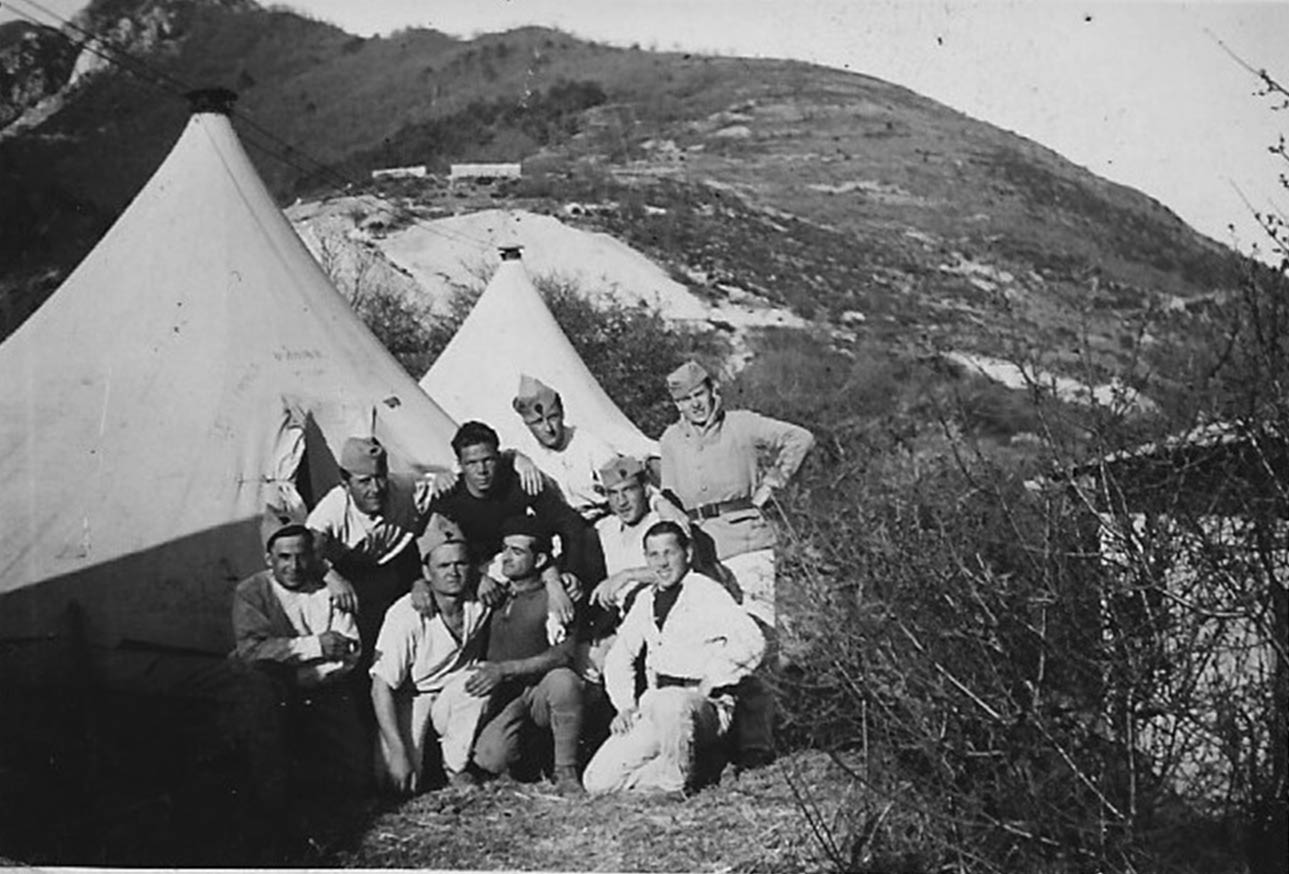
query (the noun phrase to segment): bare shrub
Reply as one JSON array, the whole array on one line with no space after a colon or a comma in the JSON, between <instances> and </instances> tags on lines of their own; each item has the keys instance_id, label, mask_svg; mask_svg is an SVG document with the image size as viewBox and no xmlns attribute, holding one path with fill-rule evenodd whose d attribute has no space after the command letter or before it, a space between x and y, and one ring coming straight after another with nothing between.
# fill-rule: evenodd
<instances>
[{"instance_id":1,"label":"bare shrub","mask_svg":"<svg viewBox=\"0 0 1289 874\"><path fill-rule=\"evenodd\" d=\"M780 676L783 745L832 750L860 788L846 816L812 823L837 870L1262 870L1283 845L1284 601L1289 420L1276 382L1289 334L1289 309L1278 306L1288 288L1263 284L1228 317L1228 340L1193 373L1196 397L1215 401L1207 416L1222 416L1218 441L1194 431L1197 404L1145 417L1125 403L1072 408L1035 384L983 418L977 398L995 393L973 380L909 361L846 359L810 338L781 335L725 391L733 404L812 424L821 440L796 484L779 497L785 542L780 566L784 648L790 663ZM998 444L1020 424L1037 434L1038 457L1026 457ZM823 805L801 786L803 814ZM1125 384L1151 387L1142 373L1124 373Z\"/></svg>"}]
</instances>

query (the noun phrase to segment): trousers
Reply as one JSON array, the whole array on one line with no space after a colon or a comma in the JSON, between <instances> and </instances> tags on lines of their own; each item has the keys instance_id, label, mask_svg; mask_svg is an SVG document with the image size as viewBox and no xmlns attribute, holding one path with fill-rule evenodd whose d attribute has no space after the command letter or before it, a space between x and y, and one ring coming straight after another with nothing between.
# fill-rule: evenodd
<instances>
[{"instance_id":1,"label":"trousers","mask_svg":"<svg viewBox=\"0 0 1289 874\"><path fill-rule=\"evenodd\" d=\"M602 794L624 791L680 791L690 786L704 759L714 754L731 722L733 703L731 697L709 698L686 686L647 690L640 698L638 719L626 733L611 735L593 756L583 775L583 784L589 794Z\"/></svg>"},{"instance_id":2,"label":"trousers","mask_svg":"<svg viewBox=\"0 0 1289 874\"><path fill-rule=\"evenodd\" d=\"M423 773L427 750L437 737L444 769L449 775L462 772L467 766L476 731L488 699L468 693L464 686L472 671L468 668L452 674L441 690L433 692L417 692L413 690L400 690L394 695L399 730L410 753L413 767L417 773ZM390 752L382 735L377 731L375 764L377 781L383 785L390 780Z\"/></svg>"},{"instance_id":3,"label":"trousers","mask_svg":"<svg viewBox=\"0 0 1289 874\"><path fill-rule=\"evenodd\" d=\"M495 774L506 772L518 764L523 750L522 735L525 728L531 726L550 731L553 743L555 769L576 767L583 716L582 681L571 668L559 667L548 672L536 683L524 688L512 697L495 703L476 741L473 760L480 769Z\"/></svg>"}]
</instances>

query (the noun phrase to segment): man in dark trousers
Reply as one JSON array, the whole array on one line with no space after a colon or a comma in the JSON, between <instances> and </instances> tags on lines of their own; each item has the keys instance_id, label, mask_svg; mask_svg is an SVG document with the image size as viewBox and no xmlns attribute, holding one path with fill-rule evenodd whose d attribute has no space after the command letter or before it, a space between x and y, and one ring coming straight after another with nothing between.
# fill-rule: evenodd
<instances>
[{"instance_id":1,"label":"man in dark trousers","mask_svg":"<svg viewBox=\"0 0 1289 874\"><path fill-rule=\"evenodd\" d=\"M247 753L253 792L269 816L284 815L292 799L324 788L352 794L366 787L370 773L370 747L361 725L358 706L349 678L359 661L361 645L353 615L334 605L323 581L323 566L317 555L314 531L300 524L285 524L269 515L264 527L267 568L240 582L233 597L232 622L236 647L231 656L240 682L235 726Z\"/></svg>"},{"instance_id":2,"label":"man in dark trousers","mask_svg":"<svg viewBox=\"0 0 1289 874\"><path fill-rule=\"evenodd\" d=\"M576 767L583 715L582 682L572 668L575 635L548 621L547 591L541 573L552 561L550 539L535 517L523 515L506 520L502 526L502 571L509 584L506 597L492 612L484 661L478 665L465 686L467 693L491 696L484 723L476 741L473 762L485 774L498 775L521 766L525 736L537 731L549 732L553 745L553 776L560 795L582 794Z\"/></svg>"}]
</instances>

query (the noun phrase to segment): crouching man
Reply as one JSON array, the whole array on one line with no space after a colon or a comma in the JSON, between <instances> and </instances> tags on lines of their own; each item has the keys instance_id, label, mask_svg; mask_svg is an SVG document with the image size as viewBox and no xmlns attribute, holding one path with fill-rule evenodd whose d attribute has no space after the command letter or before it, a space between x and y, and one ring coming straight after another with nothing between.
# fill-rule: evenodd
<instances>
[{"instance_id":1,"label":"crouching man","mask_svg":"<svg viewBox=\"0 0 1289 874\"><path fill-rule=\"evenodd\" d=\"M465 687L472 694L490 697L488 716L475 744L474 763L485 774L496 775L545 762L524 761L525 740L551 740L553 747L553 777L561 795L581 794L581 785L577 778L577 757L583 717L582 682L572 668L575 635L548 621L548 595L541 573L552 562L550 537L533 516L516 516L505 521L501 527L503 573L509 583L505 599L494 608L489 627L486 660L475 668Z\"/></svg>"},{"instance_id":2,"label":"crouching man","mask_svg":"<svg viewBox=\"0 0 1289 874\"><path fill-rule=\"evenodd\" d=\"M357 702L346 679L359 662L361 646L353 615L334 606L323 579L324 567L317 553L314 532L303 525L286 523L270 514L264 527L267 568L239 583L234 594L232 620L236 647L231 657L239 669L238 730L248 755L252 786L260 804L270 812L285 810L289 799L309 790L330 789L351 792L364 788L370 775L369 748L360 722Z\"/></svg>"},{"instance_id":3,"label":"crouching man","mask_svg":"<svg viewBox=\"0 0 1289 874\"><path fill-rule=\"evenodd\" d=\"M628 790L677 792L693 788L702 766L713 763L732 719L735 685L759 666L766 644L757 626L718 582L691 570L691 547L685 531L674 522L664 521L651 526L644 536L645 557L655 577L651 586L639 595L619 628L618 636L606 658L604 676L607 693L617 711L610 736L588 765L583 777L585 789L593 795ZM637 701L635 663L642 651L645 656L646 689Z\"/></svg>"},{"instance_id":4,"label":"crouching man","mask_svg":"<svg viewBox=\"0 0 1289 874\"><path fill-rule=\"evenodd\" d=\"M437 738L445 775L452 786L469 786L475 782L467 768L474 736L488 698L468 693L466 683L481 655L489 609L475 598L469 549L457 524L434 514L418 543L435 609L432 616L424 616L413 606L411 593L403 596L389 608L380 631L370 672L372 702L378 729L376 776L380 787L400 793L414 793L423 788L428 748L432 753Z\"/></svg>"}]
</instances>

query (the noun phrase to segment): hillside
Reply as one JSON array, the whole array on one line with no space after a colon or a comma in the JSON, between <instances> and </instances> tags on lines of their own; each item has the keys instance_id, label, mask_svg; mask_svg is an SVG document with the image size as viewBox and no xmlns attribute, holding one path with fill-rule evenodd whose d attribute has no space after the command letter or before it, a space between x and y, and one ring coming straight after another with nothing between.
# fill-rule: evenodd
<instances>
[{"instance_id":1,"label":"hillside","mask_svg":"<svg viewBox=\"0 0 1289 874\"><path fill-rule=\"evenodd\" d=\"M513 869L900 872L1283 871L1285 672L1269 676L1270 644L1284 641L1284 499L1264 502L1233 546L1221 541L1193 562L1188 542L1138 538L1134 507L1117 501L1144 480L1167 506L1200 510L1176 527L1208 534L1215 512L1284 479L1279 449L1256 460L1225 439L1151 457L1202 418L1264 423L1283 444L1286 280L1199 235L1149 197L1096 177L1040 145L873 77L787 61L703 57L600 46L537 27L461 41L426 29L367 39L253 0L96 0L64 31L18 23L0 32L0 340L65 278L160 162L185 123L187 88L222 84L242 94L233 123L297 231L362 318L415 377L428 367L487 278L499 245L522 243L524 264L591 371L644 431L656 435L677 413L660 377L690 356L720 367L723 402L809 427L816 446L765 510L777 531L776 762L681 798L555 799L543 783L494 782L476 791L436 790L408 799L294 797L287 828L246 801L246 761L217 690L195 687L189 699L100 689L83 670L76 610L54 641L77 684L0 693L0 862L31 865L460 867ZM478 185L447 178L453 161L520 161L522 177ZM428 164L426 177L370 182L374 168ZM1215 618L1238 637L1239 662L1211 634ZM1143 466L1091 484L1084 470ZM1116 512L1135 517L1120 533L1101 525ZM1268 645L1257 668L1251 642Z\"/></svg>"},{"instance_id":2,"label":"hillside","mask_svg":"<svg viewBox=\"0 0 1289 874\"><path fill-rule=\"evenodd\" d=\"M46 118L0 128L0 193L13 208L0 233L7 334L96 239L155 167L185 121L182 87L219 83L241 93L239 127L269 185L284 202L302 194L358 184L376 167L422 162L439 172L454 160L519 160L526 166L522 184L483 202L558 214L572 201L610 206L586 210L576 223L610 233L650 256L698 294L720 299L734 288L789 307L804 318L857 327L856 342L998 353L1020 344L1045 348L1059 367L1086 366L1085 340L1099 372L1123 365L1142 320L1166 309L1183 315L1152 324L1149 341L1158 350L1190 345L1185 301L1206 300L1234 284L1241 260L1142 194L1098 178L1036 144L872 77L793 62L703 57L604 47L536 27L460 41L426 29L364 39L277 8L269 11L248 1L115 0L92 4L61 39L106 35L78 60L79 74ZM428 215L462 211L475 205L433 182L392 191ZM114 44L130 51L134 74L104 63ZM0 114L22 115L11 96ZM47 79L63 68L52 63L41 68Z\"/></svg>"}]
</instances>

